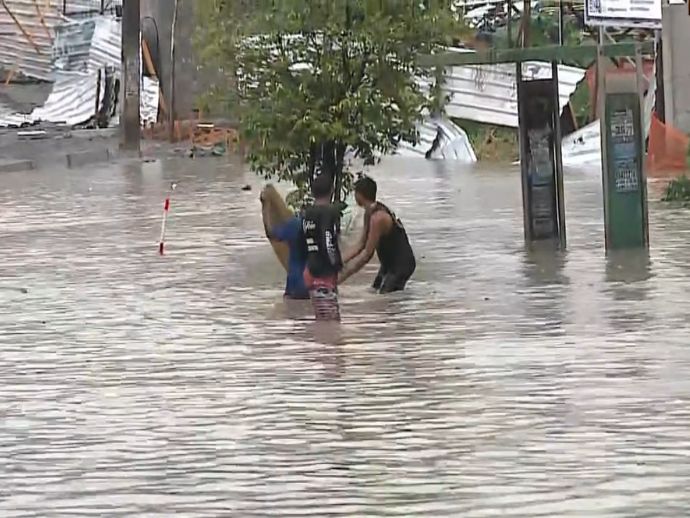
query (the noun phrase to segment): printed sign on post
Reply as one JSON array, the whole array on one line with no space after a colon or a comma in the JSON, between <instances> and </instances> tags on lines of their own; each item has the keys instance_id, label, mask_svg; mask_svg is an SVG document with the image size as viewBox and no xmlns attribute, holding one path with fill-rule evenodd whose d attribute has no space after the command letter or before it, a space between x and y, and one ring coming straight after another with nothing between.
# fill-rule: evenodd
<instances>
[{"instance_id":1,"label":"printed sign on post","mask_svg":"<svg viewBox=\"0 0 690 518\"><path fill-rule=\"evenodd\" d=\"M662 13L661 0L585 0L585 20L587 25L631 28L638 27L652 29L661 29Z\"/></svg>"},{"instance_id":2,"label":"printed sign on post","mask_svg":"<svg viewBox=\"0 0 690 518\"><path fill-rule=\"evenodd\" d=\"M631 108L614 110L610 117L610 129L611 149L613 156L613 163L615 186L616 192L633 192L639 189L637 156L634 115Z\"/></svg>"}]
</instances>

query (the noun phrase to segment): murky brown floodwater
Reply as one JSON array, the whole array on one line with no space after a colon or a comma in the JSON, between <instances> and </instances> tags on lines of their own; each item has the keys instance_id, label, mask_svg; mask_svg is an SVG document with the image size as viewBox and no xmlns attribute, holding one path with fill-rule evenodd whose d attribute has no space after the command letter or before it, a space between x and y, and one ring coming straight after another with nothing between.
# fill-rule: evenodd
<instances>
[{"instance_id":1,"label":"murky brown floodwater","mask_svg":"<svg viewBox=\"0 0 690 518\"><path fill-rule=\"evenodd\" d=\"M419 268L406 293L379 297L366 290L373 268L342 289L344 322L337 328L322 328L308 320L309 306L286 307L281 298L284 278L261 231L257 194L239 190L246 181L259 182L220 161L102 167L91 170L38 172L0 175L0 515L4 517L153 516L224 517L376 517L686 516L690 505L690 372L689 303L690 213L652 207L650 262L635 253L608 261L604 256L600 180L591 173L568 173L566 185L569 249L565 255L524 251L518 175L415 160L393 160L377 173L382 196L404 219L419 257ZM163 196L171 181L178 181L169 228L169 255L160 259L155 252Z\"/></svg>"}]
</instances>

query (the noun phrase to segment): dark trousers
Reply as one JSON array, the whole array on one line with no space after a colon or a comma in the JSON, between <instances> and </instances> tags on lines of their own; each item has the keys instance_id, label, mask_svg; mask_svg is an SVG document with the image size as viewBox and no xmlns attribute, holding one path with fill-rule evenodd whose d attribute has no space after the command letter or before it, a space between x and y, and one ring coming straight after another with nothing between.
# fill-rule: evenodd
<instances>
[{"instance_id":1,"label":"dark trousers","mask_svg":"<svg viewBox=\"0 0 690 518\"><path fill-rule=\"evenodd\" d=\"M381 294L385 294L404 290L407 282L414 272L415 266L406 269L406 271L400 272L385 270L383 266L381 266L372 286L376 290Z\"/></svg>"}]
</instances>

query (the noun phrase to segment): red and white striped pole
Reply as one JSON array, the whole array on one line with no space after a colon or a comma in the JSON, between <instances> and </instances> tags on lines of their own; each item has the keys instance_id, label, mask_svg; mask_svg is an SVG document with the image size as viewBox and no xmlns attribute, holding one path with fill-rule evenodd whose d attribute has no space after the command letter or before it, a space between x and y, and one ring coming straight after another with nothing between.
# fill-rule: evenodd
<instances>
[{"instance_id":1,"label":"red and white striped pole","mask_svg":"<svg viewBox=\"0 0 690 518\"><path fill-rule=\"evenodd\" d=\"M167 217L169 212L170 207L170 203L172 191L174 191L176 187L175 182L171 186L171 193L165 198L163 215L162 219L161 228L161 232L159 244L159 254L164 256L165 246L165 238Z\"/></svg>"}]
</instances>

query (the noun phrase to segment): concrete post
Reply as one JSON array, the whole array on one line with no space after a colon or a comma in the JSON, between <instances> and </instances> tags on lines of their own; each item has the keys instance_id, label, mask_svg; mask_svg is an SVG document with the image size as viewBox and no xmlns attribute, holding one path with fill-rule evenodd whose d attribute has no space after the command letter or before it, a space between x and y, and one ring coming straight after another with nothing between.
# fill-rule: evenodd
<instances>
[{"instance_id":1,"label":"concrete post","mask_svg":"<svg viewBox=\"0 0 690 518\"><path fill-rule=\"evenodd\" d=\"M140 0L124 0L122 14L122 48L121 53L122 66L123 98L120 125L120 146L121 150L139 152L141 132L140 119L140 83L141 77L140 50Z\"/></svg>"}]
</instances>

